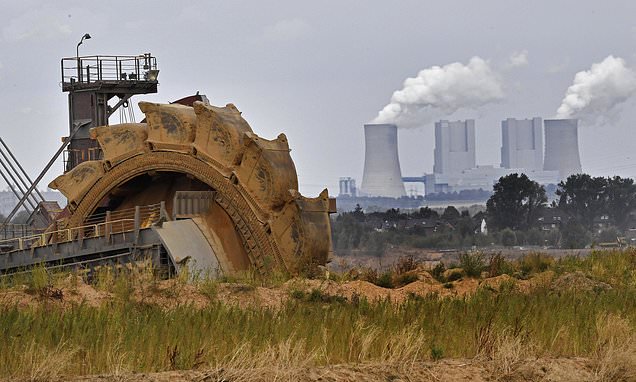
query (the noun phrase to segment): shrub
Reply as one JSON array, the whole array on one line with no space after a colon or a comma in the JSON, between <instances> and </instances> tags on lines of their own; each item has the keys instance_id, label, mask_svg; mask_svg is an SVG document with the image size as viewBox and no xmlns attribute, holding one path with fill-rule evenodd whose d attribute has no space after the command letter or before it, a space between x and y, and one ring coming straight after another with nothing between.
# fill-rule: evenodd
<instances>
[{"instance_id":1,"label":"shrub","mask_svg":"<svg viewBox=\"0 0 636 382\"><path fill-rule=\"evenodd\" d=\"M38 265L31 270L30 277L29 289L33 292L39 293L43 291L48 287L50 283L49 281L49 277L48 273L46 269L43 265Z\"/></svg>"},{"instance_id":2,"label":"shrub","mask_svg":"<svg viewBox=\"0 0 636 382\"><path fill-rule=\"evenodd\" d=\"M490 277L495 277L504 274L509 274L513 272L512 267L510 263L506 261L504 257L501 254L491 255L487 268L489 278Z\"/></svg>"},{"instance_id":3,"label":"shrub","mask_svg":"<svg viewBox=\"0 0 636 382\"><path fill-rule=\"evenodd\" d=\"M290 296L295 299L299 300L303 300L306 298L306 294L304 291L296 289L295 289L290 292Z\"/></svg>"},{"instance_id":4,"label":"shrub","mask_svg":"<svg viewBox=\"0 0 636 382\"><path fill-rule=\"evenodd\" d=\"M431 353L430 351L431 357L431 358L433 361L437 361L443 358L443 350L442 348L435 345L434 344L431 348Z\"/></svg>"},{"instance_id":5,"label":"shrub","mask_svg":"<svg viewBox=\"0 0 636 382\"><path fill-rule=\"evenodd\" d=\"M407 285L418 280L418 278L417 274L413 273L405 273L396 276L394 284L395 287L400 287L406 285Z\"/></svg>"},{"instance_id":6,"label":"shrub","mask_svg":"<svg viewBox=\"0 0 636 382\"><path fill-rule=\"evenodd\" d=\"M514 232L515 236L515 241L517 245L523 245L527 244L527 234L523 231L516 231Z\"/></svg>"},{"instance_id":7,"label":"shrub","mask_svg":"<svg viewBox=\"0 0 636 382\"><path fill-rule=\"evenodd\" d=\"M479 253L469 254L471 253L465 253L460 255L459 260L460 266L463 270L466 276L476 278L480 277L481 273L484 269L483 255Z\"/></svg>"},{"instance_id":8,"label":"shrub","mask_svg":"<svg viewBox=\"0 0 636 382\"><path fill-rule=\"evenodd\" d=\"M419 265L419 261L418 261L412 256L407 256L405 257L400 257L397 261L395 265L395 271L396 275L400 275L411 271L416 270Z\"/></svg>"},{"instance_id":9,"label":"shrub","mask_svg":"<svg viewBox=\"0 0 636 382\"><path fill-rule=\"evenodd\" d=\"M201 293L202 294L206 296L210 301L214 301L216 299L218 292L217 283L216 281L211 279L207 279L199 283L199 289Z\"/></svg>"},{"instance_id":10,"label":"shrub","mask_svg":"<svg viewBox=\"0 0 636 382\"><path fill-rule=\"evenodd\" d=\"M618 231L614 228L609 228L601 231L598 235L598 241L601 243L616 243L617 239L620 235Z\"/></svg>"},{"instance_id":11,"label":"shrub","mask_svg":"<svg viewBox=\"0 0 636 382\"><path fill-rule=\"evenodd\" d=\"M531 253L524 256L520 259L520 268L521 272L527 275L534 273L538 273L543 272L549 269L554 262L553 258L547 255L539 253Z\"/></svg>"},{"instance_id":12,"label":"shrub","mask_svg":"<svg viewBox=\"0 0 636 382\"><path fill-rule=\"evenodd\" d=\"M299 290L294 290L290 292L291 297L297 300L305 302L314 303L324 303L328 304L333 303L346 303L346 298L342 296L338 295L331 295L326 293L322 290L318 288L313 288L309 293Z\"/></svg>"},{"instance_id":13,"label":"shrub","mask_svg":"<svg viewBox=\"0 0 636 382\"><path fill-rule=\"evenodd\" d=\"M590 235L586 228L582 225L578 223L571 219L561 230L562 239L562 243L561 247L567 249L572 249L583 248L590 243Z\"/></svg>"},{"instance_id":14,"label":"shrub","mask_svg":"<svg viewBox=\"0 0 636 382\"><path fill-rule=\"evenodd\" d=\"M394 286L391 273L389 272L385 272L379 276L375 284L378 286L385 288L393 288Z\"/></svg>"},{"instance_id":15,"label":"shrub","mask_svg":"<svg viewBox=\"0 0 636 382\"><path fill-rule=\"evenodd\" d=\"M446 281L444 277L444 273L446 270L444 263L440 262L439 263L435 265L436 266L432 268L431 273L432 277L438 281L442 283Z\"/></svg>"},{"instance_id":16,"label":"shrub","mask_svg":"<svg viewBox=\"0 0 636 382\"><path fill-rule=\"evenodd\" d=\"M464 274L464 273L463 269L459 268L450 268L449 270L445 272L444 276L446 281L450 282L459 280L463 278Z\"/></svg>"},{"instance_id":17,"label":"shrub","mask_svg":"<svg viewBox=\"0 0 636 382\"><path fill-rule=\"evenodd\" d=\"M516 236L514 231L509 228L507 228L501 231L501 244L507 247L510 247L516 244Z\"/></svg>"},{"instance_id":18,"label":"shrub","mask_svg":"<svg viewBox=\"0 0 636 382\"><path fill-rule=\"evenodd\" d=\"M372 268L363 268L360 272L358 279L369 282L375 284L377 284L378 280L378 271Z\"/></svg>"},{"instance_id":19,"label":"shrub","mask_svg":"<svg viewBox=\"0 0 636 382\"><path fill-rule=\"evenodd\" d=\"M530 245L544 245L544 241L543 236L540 230L535 228L528 231L527 230L526 243Z\"/></svg>"}]
</instances>

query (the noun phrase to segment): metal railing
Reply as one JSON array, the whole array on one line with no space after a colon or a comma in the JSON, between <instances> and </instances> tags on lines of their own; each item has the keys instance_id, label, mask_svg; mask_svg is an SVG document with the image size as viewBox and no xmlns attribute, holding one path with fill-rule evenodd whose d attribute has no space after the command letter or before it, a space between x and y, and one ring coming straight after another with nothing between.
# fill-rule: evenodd
<instances>
[{"instance_id":1,"label":"metal railing","mask_svg":"<svg viewBox=\"0 0 636 382\"><path fill-rule=\"evenodd\" d=\"M136 56L88 56L65 58L61 59L61 73L63 86L72 86L76 84L88 84L103 81L123 81L156 82L157 67L156 58L148 53Z\"/></svg>"},{"instance_id":2,"label":"metal railing","mask_svg":"<svg viewBox=\"0 0 636 382\"><path fill-rule=\"evenodd\" d=\"M14 224L10 223L3 226L0 230L0 239L7 240L5 239L10 239L32 235L38 233L37 230L35 230L30 226L26 224Z\"/></svg>"},{"instance_id":3,"label":"metal railing","mask_svg":"<svg viewBox=\"0 0 636 382\"><path fill-rule=\"evenodd\" d=\"M75 165L91 160L99 160L103 158L101 147L92 147L85 149L70 149L64 150L63 155L63 159L64 167L65 171L68 171L70 162Z\"/></svg>"},{"instance_id":4,"label":"metal railing","mask_svg":"<svg viewBox=\"0 0 636 382\"><path fill-rule=\"evenodd\" d=\"M166 216L164 203L142 206L112 212L108 211L102 214L93 215L81 226L62 229L8 239L0 240L0 252L8 252L34 248L43 246L99 237L109 238L113 235L130 233L142 229L147 228L158 222L162 216Z\"/></svg>"}]
</instances>

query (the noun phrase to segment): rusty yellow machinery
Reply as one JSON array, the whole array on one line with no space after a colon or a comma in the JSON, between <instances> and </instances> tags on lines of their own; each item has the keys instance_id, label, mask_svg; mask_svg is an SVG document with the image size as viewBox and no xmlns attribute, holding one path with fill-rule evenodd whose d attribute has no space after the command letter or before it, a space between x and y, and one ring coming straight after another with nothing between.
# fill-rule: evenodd
<instances>
[{"instance_id":1,"label":"rusty yellow machinery","mask_svg":"<svg viewBox=\"0 0 636 382\"><path fill-rule=\"evenodd\" d=\"M200 218L199 228L203 229L223 272L253 269L263 275L275 269L290 274L306 272L327 262L331 254L330 202L326 188L317 198L306 198L299 193L297 175L286 136L282 134L272 141L257 136L235 106L216 107L197 100L192 107L175 104L139 103L140 108L146 115L146 123L132 123L91 128L91 138L97 140L103 154L102 159L82 162L67 173L56 178L49 186L62 192L68 199L69 216L58 222L58 226L68 227L81 226L94 214L104 210L113 211L165 201L168 215L172 214L174 196L177 191L214 191L213 203Z\"/></svg>"},{"instance_id":2,"label":"rusty yellow machinery","mask_svg":"<svg viewBox=\"0 0 636 382\"><path fill-rule=\"evenodd\" d=\"M22 198L22 203L66 147L64 174L57 177L49 186L62 192L69 201L63 211L40 205L32 215L47 223L46 229L25 237L0 238L0 272L11 272L42 263L48 266L86 266L131 262L149 254L159 264L166 263L177 272L184 264L198 261L197 270L201 271L208 267L225 274L249 270L264 276L276 271L291 275L312 272L329 261L331 254L331 234L329 213L336 209L326 189L316 198L306 198L299 193L297 175L286 136L282 133L273 141L259 137L231 103L223 107L212 106L205 96L191 96L170 104L140 102L139 107L145 115L143 122L109 125L109 117L117 110L123 111L132 95L156 93L158 70L155 57L148 53L136 56L89 56L62 59L62 90L69 93L70 131L62 146ZM19 202L12 214L20 208Z\"/></svg>"}]
</instances>

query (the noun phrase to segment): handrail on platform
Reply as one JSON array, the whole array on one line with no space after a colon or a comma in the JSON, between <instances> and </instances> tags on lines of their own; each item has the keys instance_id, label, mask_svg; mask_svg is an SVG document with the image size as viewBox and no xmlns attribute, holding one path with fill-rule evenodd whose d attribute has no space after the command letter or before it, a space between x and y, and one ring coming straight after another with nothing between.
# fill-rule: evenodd
<instances>
[{"instance_id":1,"label":"handrail on platform","mask_svg":"<svg viewBox=\"0 0 636 382\"><path fill-rule=\"evenodd\" d=\"M38 234L2 240L0 240L0 251L4 248L8 248L8 252L40 247L52 244L64 243L88 238L103 237L108 237L113 234L118 234L138 231L136 230L147 228L158 222L162 216L168 216L162 211L165 207L163 203L145 206L140 206L120 211L106 212L108 213L98 215L104 217L104 221L52 231L44 232ZM114 214L117 217L133 211L133 217L124 217L112 220Z\"/></svg>"}]
</instances>

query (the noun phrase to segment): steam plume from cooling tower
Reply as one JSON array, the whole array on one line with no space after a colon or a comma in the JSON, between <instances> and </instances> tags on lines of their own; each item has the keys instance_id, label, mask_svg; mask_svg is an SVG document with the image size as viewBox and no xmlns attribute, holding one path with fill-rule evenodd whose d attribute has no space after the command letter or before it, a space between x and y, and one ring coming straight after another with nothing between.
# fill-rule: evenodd
<instances>
[{"instance_id":1,"label":"steam plume from cooling tower","mask_svg":"<svg viewBox=\"0 0 636 382\"><path fill-rule=\"evenodd\" d=\"M434 66L420 71L416 78L407 78L404 82L403 88L394 92L389 103L378 114L372 123L394 123L404 127L414 127L430 121L442 115L449 115L460 109L467 108L476 108L502 99L504 95L502 82L497 73L493 71L488 61L476 56L469 60L467 65L457 62L441 66Z\"/></svg>"},{"instance_id":2,"label":"steam plume from cooling tower","mask_svg":"<svg viewBox=\"0 0 636 382\"><path fill-rule=\"evenodd\" d=\"M611 119L616 116L619 106L636 93L636 73L628 67L622 58L610 55L601 62L593 64L589 70L576 73L573 83L568 89L560 107L557 111L557 118L579 118L592 123L598 120Z\"/></svg>"}]
</instances>

